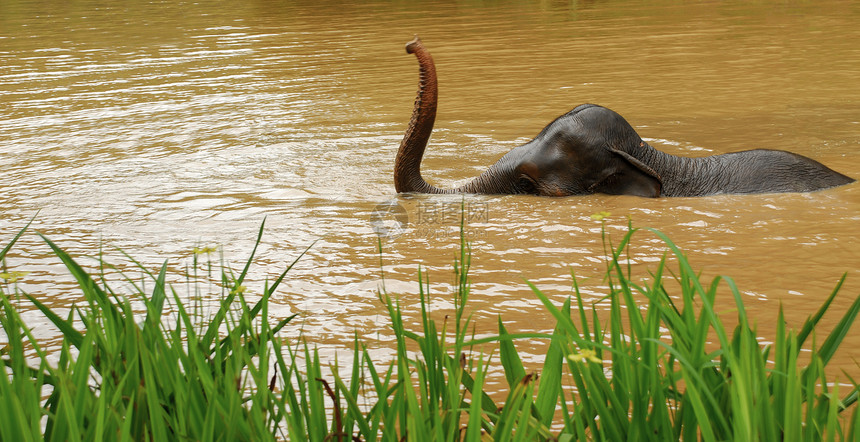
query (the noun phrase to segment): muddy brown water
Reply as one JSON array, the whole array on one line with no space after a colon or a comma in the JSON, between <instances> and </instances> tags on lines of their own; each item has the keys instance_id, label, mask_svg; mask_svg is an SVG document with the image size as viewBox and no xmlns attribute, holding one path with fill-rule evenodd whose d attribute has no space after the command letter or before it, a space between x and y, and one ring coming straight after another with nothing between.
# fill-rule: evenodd
<instances>
[{"instance_id":1,"label":"muddy brown water","mask_svg":"<svg viewBox=\"0 0 860 442\"><path fill-rule=\"evenodd\" d=\"M451 187L474 176L514 146L527 141L552 119L583 102L599 103L620 112L653 146L676 155L697 156L754 148L779 148L809 156L858 179L860 172L860 5L846 0L785 5L781 2L521 2L363 2L345 5L335 2L169 2L118 4L89 1L58 5L0 2L0 236L5 243L35 214L34 226L84 262L103 249L109 261L124 262L119 248L154 269L167 258L177 273L190 264L193 247L220 245L235 269L241 266L265 217L266 228L256 265L245 285L253 297L313 242L271 301L273 320L300 313L288 336L306 335L328 355L349 347L354 331L364 336L382 360L389 354L391 331L377 296L384 272L387 292L398 294L410 320L418 318L418 268L429 273L434 308L442 314L451 310L452 263L458 250L458 211L463 203L472 253L470 306L480 334L492 333L500 315L511 332L551 331L553 322L523 281L530 280L559 303L571 294L572 272L578 274L584 295L594 301L604 293L601 224L590 215L606 211L606 230L617 242L628 225L657 228L671 236L705 277L732 276L764 338L772 334L778 310L783 308L790 324L798 328L847 272L847 281L821 331L830 328L860 290L860 184L813 193L650 199L598 195L557 199L516 196L395 196L391 177L395 152L410 115L417 83L417 64L402 48L417 32L436 58L440 84L439 116L423 169L429 182ZM9 270L30 272L17 284L50 306L64 310L80 299L64 270L37 236L28 234L8 257ZM633 239L634 272L645 277L667 249L653 234L639 232ZM860 328L854 328L833 365L859 378ZM537 365L546 342L520 342L526 360ZM55 336L38 313L25 315L48 342ZM731 318L730 292L723 290L724 312ZM378 214L378 207L403 207L403 212Z\"/></svg>"}]
</instances>

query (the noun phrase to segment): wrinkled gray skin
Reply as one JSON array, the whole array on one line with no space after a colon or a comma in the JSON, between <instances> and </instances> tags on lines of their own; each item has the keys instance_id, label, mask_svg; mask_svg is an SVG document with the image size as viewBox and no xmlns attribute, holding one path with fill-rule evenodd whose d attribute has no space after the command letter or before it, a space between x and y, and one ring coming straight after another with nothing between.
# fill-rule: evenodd
<instances>
[{"instance_id":1,"label":"wrinkled gray skin","mask_svg":"<svg viewBox=\"0 0 860 442\"><path fill-rule=\"evenodd\" d=\"M428 184L420 175L420 164L435 121L437 98L436 75L432 57L417 37L406 46L407 52L416 55L420 68L419 90L411 120L395 161L395 185L397 192L436 193L527 194L550 196L565 196L597 193L651 197L668 196L700 196L718 194L740 194L782 192L808 192L850 183L854 180L830 169L814 160L785 151L759 149L699 158L678 157L657 150L645 143L625 119L613 111L597 105L584 104L561 116L544 128L533 140L510 151L474 180L456 189L441 189Z\"/></svg>"}]
</instances>

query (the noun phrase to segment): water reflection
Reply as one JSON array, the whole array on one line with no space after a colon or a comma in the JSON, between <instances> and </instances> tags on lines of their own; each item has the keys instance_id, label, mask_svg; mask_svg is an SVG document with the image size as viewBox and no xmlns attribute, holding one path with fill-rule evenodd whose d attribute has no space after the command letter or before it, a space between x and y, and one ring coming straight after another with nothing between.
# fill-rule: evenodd
<instances>
[{"instance_id":1,"label":"water reflection","mask_svg":"<svg viewBox=\"0 0 860 442\"><path fill-rule=\"evenodd\" d=\"M446 310L452 261L458 250L457 221L419 222L421 211L436 204L460 204L460 197L395 196L391 178L394 153L409 116L417 82L415 61L404 53L402 45L418 32L435 56L440 78L440 112L423 171L428 181L450 188L477 174L511 148L535 135L547 122L584 101L603 104L621 113L656 147L673 154L695 156L758 147L780 148L810 156L848 175L860 178L857 10L850 2L833 1L808 5L725 3L690 4L620 2L508 2L486 6L475 2L370 3L308 2L105 4L93 1L50 7L24 2L0 2L0 190L3 196L0 237L9 238L39 210L35 226L75 254L92 255L118 247L154 267L169 257L179 272L199 244L221 244L232 262L240 262L249 252L263 217L267 226L253 283L275 278L307 245L315 244L274 297L273 315L303 314L303 332L322 343L346 347L354 329L371 337L386 335L384 312L376 300L384 264L386 290L409 300L416 298L418 265L430 273L435 307ZM465 203L486 208L486 216L466 223L472 242L474 287L471 302L481 332L492 331L500 314L512 331L550 330L553 326L523 282L526 278L560 301L571 293L571 271L582 277L582 292L592 300L602 295L603 245L595 212L611 211L605 227L614 239L626 232L628 215L636 226L652 226L669 233L706 275L731 274L743 290L762 329L770 325L781 302L793 324L799 324L848 270L846 296L857 292L860 264L856 224L860 221L860 189L855 185L813 194L737 196L662 200L600 196L555 200L525 197L465 197ZM54 306L68 306L77 299L70 285L54 283L65 273L35 237L29 235L9 258L10 266L32 269L25 288ZM391 199L407 209L409 228L379 249L370 219L376 205ZM634 242L635 269L652 267L665 251L658 239L643 232ZM839 366L856 374L854 345L847 344Z\"/></svg>"}]
</instances>

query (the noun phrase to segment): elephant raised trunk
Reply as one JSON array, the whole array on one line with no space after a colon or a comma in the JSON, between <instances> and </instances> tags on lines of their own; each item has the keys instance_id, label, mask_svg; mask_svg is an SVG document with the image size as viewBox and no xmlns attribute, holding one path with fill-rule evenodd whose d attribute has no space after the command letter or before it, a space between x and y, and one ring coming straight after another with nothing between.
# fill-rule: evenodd
<instances>
[{"instance_id":1,"label":"elephant raised trunk","mask_svg":"<svg viewBox=\"0 0 860 442\"><path fill-rule=\"evenodd\" d=\"M438 94L435 67L430 53L417 37L406 45L407 52L415 55L419 63L420 77L419 88L411 119L395 160L394 179L397 192L433 193L529 194L549 196L565 196L598 193L652 197L663 196L700 196L724 193L808 192L850 183L855 180L830 169L814 160L785 151L758 149L699 158L678 157L661 152L646 144L628 122L613 110L591 104L581 105L550 123L533 140L510 151L474 180L456 189L441 189L427 183L420 174L420 164L435 122Z\"/></svg>"},{"instance_id":2,"label":"elephant raised trunk","mask_svg":"<svg viewBox=\"0 0 860 442\"><path fill-rule=\"evenodd\" d=\"M401 144L395 161L394 174L395 189L399 193L404 192L446 194L460 193L497 194L519 193L509 185L511 171L502 167L505 163L500 161L469 183L454 189L441 189L431 185L424 180L420 172L420 164L434 125L436 113L438 96L437 78L432 56L417 36L405 46L407 53L416 55L419 65L419 87L411 119Z\"/></svg>"},{"instance_id":3,"label":"elephant raised trunk","mask_svg":"<svg viewBox=\"0 0 860 442\"><path fill-rule=\"evenodd\" d=\"M414 54L419 62L419 87L411 119L405 135L401 143L395 162L394 175L395 187L397 192L435 193L449 193L428 184L420 174L420 164L435 121L438 93L437 80L434 63L431 55L417 36L405 46L407 53Z\"/></svg>"}]
</instances>

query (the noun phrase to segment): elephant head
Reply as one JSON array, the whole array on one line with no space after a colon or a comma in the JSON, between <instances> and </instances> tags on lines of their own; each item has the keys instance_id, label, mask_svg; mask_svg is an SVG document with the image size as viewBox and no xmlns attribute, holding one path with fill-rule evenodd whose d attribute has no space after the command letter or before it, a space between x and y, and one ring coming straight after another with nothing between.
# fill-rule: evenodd
<instances>
[{"instance_id":1,"label":"elephant head","mask_svg":"<svg viewBox=\"0 0 860 442\"><path fill-rule=\"evenodd\" d=\"M420 81L412 117L395 159L394 178L396 192L434 193L525 194L549 196L565 196L598 193L651 197L666 196L699 196L720 193L744 193L810 191L852 182L853 180L830 169L811 159L783 151L761 149L699 158L678 157L661 152L646 144L628 122L613 110L591 104L582 104L551 122L530 142L514 148L472 181L456 189L440 189L426 182L420 174L420 164L435 121L438 93L436 74L432 57L417 37L406 45L407 52L415 55L419 63Z\"/></svg>"}]
</instances>

